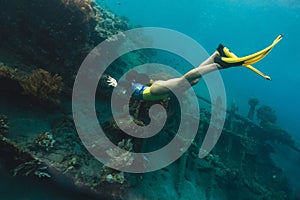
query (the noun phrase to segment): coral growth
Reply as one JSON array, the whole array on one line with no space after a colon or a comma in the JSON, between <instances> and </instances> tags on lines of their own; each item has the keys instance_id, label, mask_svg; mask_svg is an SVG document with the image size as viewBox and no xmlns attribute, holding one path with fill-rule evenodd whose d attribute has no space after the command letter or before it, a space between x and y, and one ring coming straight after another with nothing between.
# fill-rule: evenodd
<instances>
[{"instance_id":1,"label":"coral growth","mask_svg":"<svg viewBox=\"0 0 300 200\"><path fill-rule=\"evenodd\" d=\"M62 92L63 88L63 86L62 77L57 74L56 73L53 77L48 71L41 69L36 69L38 70L34 70L30 76L23 79L21 83L25 95L33 96L42 102L60 103L59 102L58 98L57 100L58 95Z\"/></svg>"},{"instance_id":2,"label":"coral growth","mask_svg":"<svg viewBox=\"0 0 300 200\"><path fill-rule=\"evenodd\" d=\"M110 183L116 183L123 184L126 180L123 172L122 172L115 170L112 169L107 167L105 167L103 168L102 181L104 181Z\"/></svg>"},{"instance_id":3,"label":"coral growth","mask_svg":"<svg viewBox=\"0 0 300 200\"><path fill-rule=\"evenodd\" d=\"M18 70L15 68L8 67L2 64L0 64L0 78L15 79L17 79Z\"/></svg>"},{"instance_id":4,"label":"coral growth","mask_svg":"<svg viewBox=\"0 0 300 200\"><path fill-rule=\"evenodd\" d=\"M275 123L277 119L275 112L270 106L261 106L257 111L257 118L260 120L260 124L263 125L267 123Z\"/></svg>"},{"instance_id":5,"label":"coral growth","mask_svg":"<svg viewBox=\"0 0 300 200\"><path fill-rule=\"evenodd\" d=\"M55 142L54 138L53 140L53 135L49 132L44 132L46 133L42 133L39 135L34 139L34 143L39 147L40 147L45 150L48 151L50 151L52 149Z\"/></svg>"},{"instance_id":6,"label":"coral growth","mask_svg":"<svg viewBox=\"0 0 300 200\"><path fill-rule=\"evenodd\" d=\"M83 21L87 21L95 16L95 14L92 7L91 3L94 2L91 0L62 0L62 2L68 9L73 10L79 10L82 14L82 19Z\"/></svg>"},{"instance_id":7,"label":"coral growth","mask_svg":"<svg viewBox=\"0 0 300 200\"><path fill-rule=\"evenodd\" d=\"M9 128L8 123L8 118L6 116L2 115L0 115L0 134L2 134L7 133Z\"/></svg>"},{"instance_id":8,"label":"coral growth","mask_svg":"<svg viewBox=\"0 0 300 200\"><path fill-rule=\"evenodd\" d=\"M17 65L19 69L26 71L32 70L33 66L42 67L46 70L51 72L60 74L65 80L65 85L72 87L75 75L83 60L90 51L98 44L104 40L115 34L129 29L129 26L125 20L110 12L102 8L93 0L48 0L50 1L31 0L30 2L19 0L12 0L10 1L0 1L0 28L1 26L0 38L5 38L5 40L1 40L0 50L9 55L7 56L0 55L0 60L11 65ZM21 62L23 66L18 66ZM15 59L8 59L11 57Z\"/></svg>"},{"instance_id":9,"label":"coral growth","mask_svg":"<svg viewBox=\"0 0 300 200\"><path fill-rule=\"evenodd\" d=\"M126 140L124 139L118 143L118 147L126 151L125 153L121 152L118 148L107 150L106 153L112 158L111 160L107 165L111 167L117 168L121 168L123 166L130 166L133 162L133 158L130 151L132 151L133 147L133 145L130 139ZM125 181L124 173L110 168L106 166L103 167L102 176L102 181L105 181L109 183L118 183L123 184Z\"/></svg>"},{"instance_id":10,"label":"coral growth","mask_svg":"<svg viewBox=\"0 0 300 200\"><path fill-rule=\"evenodd\" d=\"M111 159L110 160L107 164L107 166L109 166L113 168L121 168L124 166L129 166L133 163L133 159L134 159L131 152L133 148L133 145L130 139L126 140L123 140L118 143L118 148L110 149L106 151L106 152ZM119 147L120 148L126 151L125 152L120 150Z\"/></svg>"},{"instance_id":11,"label":"coral growth","mask_svg":"<svg viewBox=\"0 0 300 200\"><path fill-rule=\"evenodd\" d=\"M250 106L251 107L258 105L259 101L257 98L253 98L249 99L248 103Z\"/></svg>"},{"instance_id":12,"label":"coral growth","mask_svg":"<svg viewBox=\"0 0 300 200\"><path fill-rule=\"evenodd\" d=\"M24 73L17 70L8 66L0 65L0 80L2 85L5 85L5 88L0 88L3 89L8 90L11 92L22 93L25 95L35 98L41 102L48 103L55 103L55 104L59 103L58 96L63 90L63 85L62 77L57 74L52 76L51 73L43 69L38 69L33 71L29 76Z\"/></svg>"}]
</instances>

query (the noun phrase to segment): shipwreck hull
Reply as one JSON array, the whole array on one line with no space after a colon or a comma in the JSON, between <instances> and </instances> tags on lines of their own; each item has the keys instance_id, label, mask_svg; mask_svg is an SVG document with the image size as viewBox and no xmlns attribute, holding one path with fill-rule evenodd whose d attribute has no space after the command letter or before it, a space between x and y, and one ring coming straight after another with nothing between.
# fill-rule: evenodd
<instances>
[{"instance_id":1,"label":"shipwreck hull","mask_svg":"<svg viewBox=\"0 0 300 200\"><path fill-rule=\"evenodd\" d=\"M90 185L96 180L94 179L100 177L86 177L86 181L78 178L79 174L84 175L81 173L71 173L66 172L69 166L64 166L60 163L45 157L35 155L31 152L25 150L19 145L3 136L0 136L0 141L1 163L5 168L13 176L23 176L30 177L34 179L39 178L39 181L42 182L53 183L68 191L77 193L83 195L90 198L101 199L124 199L124 193L125 185L119 184L115 184L104 182L98 185ZM79 170L78 170L78 172L83 172Z\"/></svg>"}]
</instances>

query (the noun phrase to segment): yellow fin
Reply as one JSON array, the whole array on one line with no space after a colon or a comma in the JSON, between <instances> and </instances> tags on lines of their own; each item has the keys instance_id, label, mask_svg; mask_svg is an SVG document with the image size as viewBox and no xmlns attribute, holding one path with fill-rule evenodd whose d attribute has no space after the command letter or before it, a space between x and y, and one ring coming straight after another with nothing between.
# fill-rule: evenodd
<instances>
[{"instance_id":1,"label":"yellow fin","mask_svg":"<svg viewBox=\"0 0 300 200\"><path fill-rule=\"evenodd\" d=\"M243 66L244 66L257 74L268 80L271 80L271 78L252 66L251 64L253 64L259 61L264 58L283 37L281 36L283 35L279 35L273 42L271 45L264 49L254 54L240 58L229 50L228 48L224 47L223 51L228 58L222 58L223 61L227 62L226 59L229 60L232 59L232 61L228 63L239 62L244 62ZM235 58L236 59L233 59L231 58ZM244 59L247 58L249 59Z\"/></svg>"},{"instance_id":2,"label":"yellow fin","mask_svg":"<svg viewBox=\"0 0 300 200\"><path fill-rule=\"evenodd\" d=\"M229 63L236 63L243 62L249 64L253 64L259 61L265 57L274 47L275 45L279 43L279 42L282 38L282 36L280 34L273 42L273 43L264 49L262 50L247 56L241 57L231 57L225 58L227 57L222 57L222 61ZM229 55L234 55L234 54L230 52Z\"/></svg>"}]
</instances>

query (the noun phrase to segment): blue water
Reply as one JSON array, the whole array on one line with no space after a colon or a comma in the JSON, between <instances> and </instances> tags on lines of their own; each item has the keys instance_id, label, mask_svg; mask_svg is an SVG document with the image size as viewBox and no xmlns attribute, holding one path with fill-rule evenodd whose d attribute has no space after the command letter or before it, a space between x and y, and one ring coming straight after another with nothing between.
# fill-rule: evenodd
<instances>
[{"instance_id":1,"label":"blue water","mask_svg":"<svg viewBox=\"0 0 300 200\"><path fill-rule=\"evenodd\" d=\"M239 113L246 114L248 107L247 102L250 97L256 97L260 99L260 105L266 104L270 106L276 111L278 118L278 124L290 132L299 143L300 139L299 131L300 127L299 121L300 109L298 105L300 94L299 88L300 82L299 76L300 70L299 58L300 34L300 1L294 0L270 0L266 1L256 0L241 1L235 0L220 0L216 1L206 0L192 0L188 1L180 0L176 1L166 0L97 0L103 5L118 14L127 17L132 24L136 25L169 28L183 33L191 37L201 44L211 54L220 42L227 46L238 55L247 55L263 48L269 44L280 34L284 35L284 39L272 51L267 57L254 66L272 77L272 81L267 81L248 70L241 68L230 69L222 71L222 75L224 82L229 103L234 99L239 106Z\"/></svg>"}]
</instances>

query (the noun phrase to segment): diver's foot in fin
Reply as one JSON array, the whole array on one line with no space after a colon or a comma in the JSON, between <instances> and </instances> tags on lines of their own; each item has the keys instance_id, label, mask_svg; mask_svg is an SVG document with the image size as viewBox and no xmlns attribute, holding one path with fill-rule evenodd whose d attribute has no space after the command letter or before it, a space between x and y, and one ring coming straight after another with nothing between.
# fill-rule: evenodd
<instances>
[{"instance_id":1,"label":"diver's foot in fin","mask_svg":"<svg viewBox=\"0 0 300 200\"><path fill-rule=\"evenodd\" d=\"M224 68L226 68L234 66L241 66L241 65L245 66L254 64L258 62L264 58L265 56L269 54L269 53L274 47L282 38L282 35L279 35L273 42L272 44L262 50L252 54L242 57L237 57L234 53L230 52L228 48L224 47L223 45L219 45L219 48L218 46L217 50L221 56L217 57L215 57L214 62L219 64Z\"/></svg>"},{"instance_id":2,"label":"diver's foot in fin","mask_svg":"<svg viewBox=\"0 0 300 200\"><path fill-rule=\"evenodd\" d=\"M223 44L219 44L219 45L216 50L217 50L217 51L221 57L227 57L224 51L224 45Z\"/></svg>"},{"instance_id":3,"label":"diver's foot in fin","mask_svg":"<svg viewBox=\"0 0 300 200\"><path fill-rule=\"evenodd\" d=\"M214 58L214 62L221 65L222 68L227 68L237 66L244 66L256 63L257 62L264 58L271 50L273 48L264 49L264 51L261 51L253 54L247 55L249 56L239 57L237 56L233 53L226 47L221 44L220 44L217 49L218 53L222 56L217 56Z\"/></svg>"},{"instance_id":4,"label":"diver's foot in fin","mask_svg":"<svg viewBox=\"0 0 300 200\"><path fill-rule=\"evenodd\" d=\"M238 57L234 54L234 53L229 50L229 48L228 48L222 44L219 44L219 45L216 50L217 50L217 51L221 57L232 58Z\"/></svg>"},{"instance_id":5,"label":"diver's foot in fin","mask_svg":"<svg viewBox=\"0 0 300 200\"><path fill-rule=\"evenodd\" d=\"M222 44L218 44L220 45L216 49L220 56L216 56L214 59L214 62L220 65L221 65L222 68L227 68L235 66L239 66L243 64L243 62L232 62L234 63L230 62L231 63L224 61L223 61L222 57L225 58L231 58L238 57L233 53L226 47Z\"/></svg>"},{"instance_id":6,"label":"diver's foot in fin","mask_svg":"<svg viewBox=\"0 0 300 200\"><path fill-rule=\"evenodd\" d=\"M243 61L235 62L227 62L222 59L226 58L228 57L218 56L217 56L214 58L214 62L220 65L223 69L236 66L240 66L243 65L244 62Z\"/></svg>"}]
</instances>

